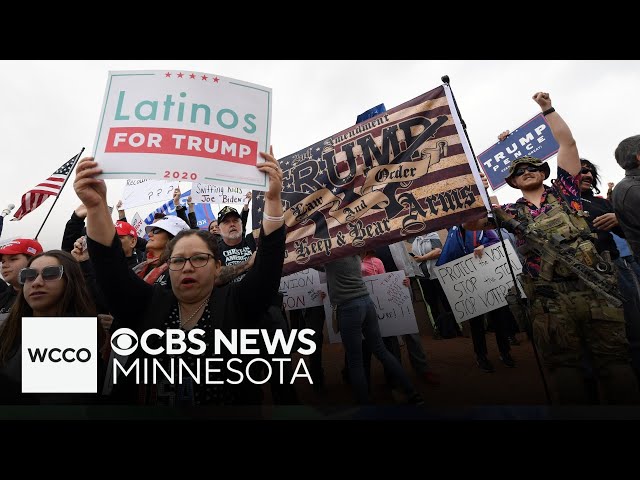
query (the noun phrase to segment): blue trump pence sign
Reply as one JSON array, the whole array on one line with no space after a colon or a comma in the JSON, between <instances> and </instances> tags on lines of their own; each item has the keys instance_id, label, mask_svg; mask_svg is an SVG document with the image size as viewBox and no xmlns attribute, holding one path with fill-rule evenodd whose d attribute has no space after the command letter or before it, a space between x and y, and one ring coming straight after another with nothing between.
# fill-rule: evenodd
<instances>
[{"instance_id":1,"label":"blue trump pence sign","mask_svg":"<svg viewBox=\"0 0 640 480\"><path fill-rule=\"evenodd\" d=\"M495 190L506 184L505 179L512 161L523 156L532 156L544 160L557 153L559 146L552 134L543 114L539 114L514 131L503 142L498 142L477 156L491 186Z\"/></svg>"}]
</instances>

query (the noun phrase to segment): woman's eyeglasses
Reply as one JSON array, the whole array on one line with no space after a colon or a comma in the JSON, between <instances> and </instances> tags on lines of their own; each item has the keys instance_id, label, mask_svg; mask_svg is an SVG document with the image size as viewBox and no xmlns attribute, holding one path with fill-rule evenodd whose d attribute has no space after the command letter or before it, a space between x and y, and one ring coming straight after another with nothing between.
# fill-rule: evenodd
<instances>
[{"instance_id":1,"label":"woman's eyeglasses","mask_svg":"<svg viewBox=\"0 0 640 480\"><path fill-rule=\"evenodd\" d=\"M44 281L52 281L61 280L64 270L62 265L58 265L56 266L49 266L45 267L40 271L33 268L24 268L20 270L19 275L19 283L23 285L29 282L35 281L39 274Z\"/></svg>"},{"instance_id":2,"label":"woman's eyeglasses","mask_svg":"<svg viewBox=\"0 0 640 480\"><path fill-rule=\"evenodd\" d=\"M592 170L590 168L586 167L582 167L580 172L581 174L585 174L589 173L593 174Z\"/></svg>"},{"instance_id":3,"label":"woman's eyeglasses","mask_svg":"<svg viewBox=\"0 0 640 480\"><path fill-rule=\"evenodd\" d=\"M157 235L161 233L169 233L164 230L158 227L154 227L150 232L151 233L154 235Z\"/></svg>"},{"instance_id":4,"label":"woman's eyeglasses","mask_svg":"<svg viewBox=\"0 0 640 480\"><path fill-rule=\"evenodd\" d=\"M537 166L529 165L525 167L520 167L514 171L513 176L516 177L522 176L525 172L537 172L542 170L542 168Z\"/></svg>"},{"instance_id":5,"label":"woman's eyeglasses","mask_svg":"<svg viewBox=\"0 0 640 480\"><path fill-rule=\"evenodd\" d=\"M201 268L208 264L209 258L213 258L212 254L199 253L191 256L192 257L169 257L168 264L169 270L176 271L182 271L187 261L189 261L194 268Z\"/></svg>"}]
</instances>

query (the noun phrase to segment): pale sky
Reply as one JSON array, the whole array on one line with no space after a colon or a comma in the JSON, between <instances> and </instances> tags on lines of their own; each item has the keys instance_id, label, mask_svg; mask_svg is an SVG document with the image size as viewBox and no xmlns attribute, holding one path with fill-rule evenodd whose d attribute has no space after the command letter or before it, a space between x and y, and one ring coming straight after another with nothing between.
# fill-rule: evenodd
<instances>
[{"instance_id":1,"label":"pale sky","mask_svg":"<svg viewBox=\"0 0 640 480\"><path fill-rule=\"evenodd\" d=\"M603 193L608 181L618 182L625 174L614 160L614 150L622 139L640 133L636 118L640 105L640 61L489 61L485 60L453 61L292 61L244 60L84 61L0 61L0 89L4 97L0 113L1 156L4 183L0 196L0 209L13 202L17 207L6 220L1 239L35 236L53 202L53 197L20 221L8 222L19 206L22 195L48 176L84 146L86 155L92 152L109 70L186 70L229 77L269 87L273 92L272 129L271 141L277 158L288 155L354 124L358 114L382 102L389 109L441 85L441 76L447 74L475 153L479 154L494 143L498 134L505 129L513 130L541 111L531 98L536 91L549 91L554 106L572 129L581 156L589 159L600 168ZM45 249L59 248L65 223L79 202L72 187L73 173L39 237ZM108 180L108 201L113 206L121 196L123 180ZM518 191L506 186L495 192L501 202L516 200ZM142 216L153 210L154 204L139 209ZM552 159L551 164L554 179L555 163Z\"/></svg>"}]
</instances>

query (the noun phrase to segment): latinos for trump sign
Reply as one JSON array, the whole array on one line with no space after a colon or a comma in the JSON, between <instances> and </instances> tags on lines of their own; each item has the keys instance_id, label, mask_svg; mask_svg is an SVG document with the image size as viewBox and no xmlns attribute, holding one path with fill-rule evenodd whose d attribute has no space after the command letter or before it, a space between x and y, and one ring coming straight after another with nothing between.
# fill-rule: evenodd
<instances>
[{"instance_id":1,"label":"latinos for trump sign","mask_svg":"<svg viewBox=\"0 0 640 480\"><path fill-rule=\"evenodd\" d=\"M532 156L544 160L557 153L559 146L552 134L544 116L539 114L511 133L505 141L499 142L477 156L478 161L483 165L483 169L491 186L495 190L506 184L505 178L512 161L523 156Z\"/></svg>"},{"instance_id":2,"label":"latinos for trump sign","mask_svg":"<svg viewBox=\"0 0 640 480\"><path fill-rule=\"evenodd\" d=\"M216 183L267 191L268 177L256 168L256 164L263 161L259 156L259 151L267 151L270 144L271 89L242 81L211 74L186 71L117 71L109 74L93 155L101 165L103 178L145 178Z\"/></svg>"},{"instance_id":3,"label":"latinos for trump sign","mask_svg":"<svg viewBox=\"0 0 640 480\"><path fill-rule=\"evenodd\" d=\"M444 85L279 160L283 173L282 197L285 210L285 222L288 228L283 275L288 274L358 252L363 249L398 242L409 236L441 229L462 222L479 218L487 212L489 203L476 166L468 161L472 154L454 107L450 89ZM260 228L264 201L263 194L253 196L253 225Z\"/></svg>"}]
</instances>

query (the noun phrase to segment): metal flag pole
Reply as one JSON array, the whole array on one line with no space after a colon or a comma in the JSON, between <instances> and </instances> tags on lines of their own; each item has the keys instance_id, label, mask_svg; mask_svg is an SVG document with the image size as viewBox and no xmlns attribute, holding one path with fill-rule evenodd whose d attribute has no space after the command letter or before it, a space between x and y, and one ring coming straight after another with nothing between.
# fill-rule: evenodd
<instances>
[{"instance_id":1,"label":"metal flag pole","mask_svg":"<svg viewBox=\"0 0 640 480\"><path fill-rule=\"evenodd\" d=\"M43 222L33 240L37 240L39 235L41 232L50 214L59 198L64 187L71 176L71 173L74 169L77 163L85 149L84 146L80 152L76 155L75 160L67 176L64 181L52 205Z\"/></svg>"},{"instance_id":2,"label":"metal flag pole","mask_svg":"<svg viewBox=\"0 0 640 480\"><path fill-rule=\"evenodd\" d=\"M530 340L543 385L548 405L551 404L551 399L549 389L533 336L532 328L529 319L529 312L527 306L523 304L515 274L510 257L507 251L503 236L501 230L501 226L497 216L493 212L493 205L488 213L494 220L497 226L496 230L506 257L518 301L521 305L526 317L525 325L527 330L527 334ZM465 123L462 117L450 85L450 80L447 74L440 79L449 87L456 111L459 118L476 166L480 172L480 166L469 138ZM484 187L488 198L490 196L486 187Z\"/></svg>"}]
</instances>

